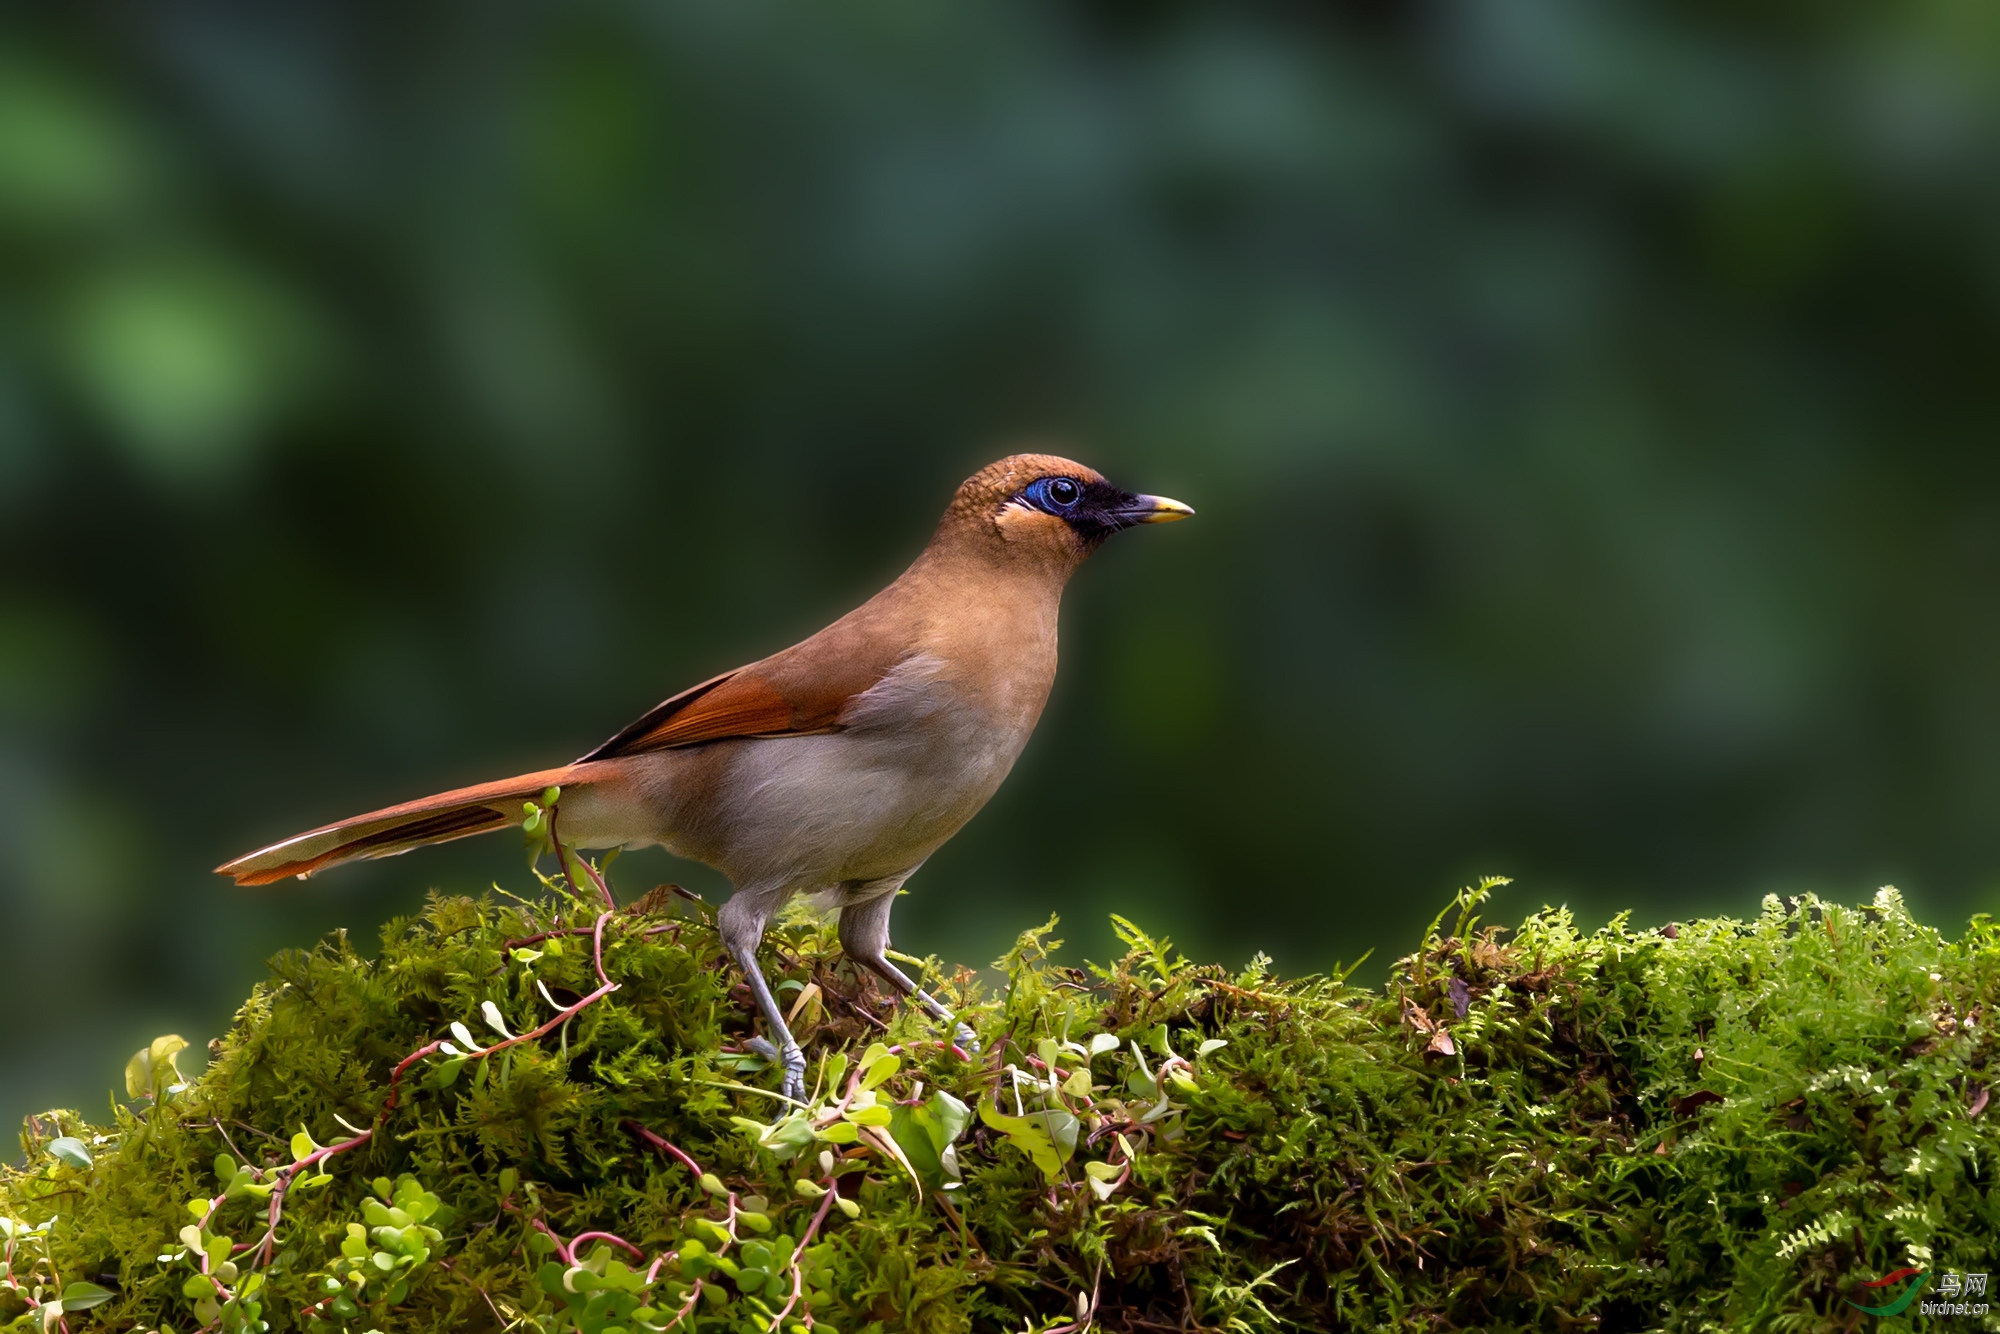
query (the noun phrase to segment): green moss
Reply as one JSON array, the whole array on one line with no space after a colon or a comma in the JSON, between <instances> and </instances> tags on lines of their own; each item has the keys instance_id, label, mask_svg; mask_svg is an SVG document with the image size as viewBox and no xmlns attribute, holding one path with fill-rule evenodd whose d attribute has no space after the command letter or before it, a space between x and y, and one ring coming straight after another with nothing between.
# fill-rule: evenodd
<instances>
[{"instance_id":1,"label":"green moss","mask_svg":"<svg viewBox=\"0 0 2000 1334\"><path fill-rule=\"evenodd\" d=\"M791 917L766 949L813 1062L813 1108L787 1109L761 1061L741 1051L750 1009L703 909L665 894L601 922L602 978L592 957L597 908L551 889L533 904L436 896L419 918L389 924L374 962L339 937L278 958L199 1078L180 1083L166 1043L134 1060L126 1101L99 1127L63 1111L29 1120L23 1164L0 1179L12 1250L0 1320L36 1329L66 1288L68 1330L624 1330L764 1330L791 1299L784 1326L831 1330L1212 1329L1803 1329L1852 1324L1859 1283L1900 1267L1983 1272L2000 1256L2000 1207L1991 1201L1997 1118L1986 1114L2000 933L1982 917L1955 943L1912 921L1892 890L1865 909L1767 900L1758 919L1578 933L1565 912L1543 911L1511 933L1477 927L1475 889L1378 992L1330 976L1290 980L1191 964L1123 921L1124 959L1087 972L1055 966L1044 927L1008 955L1006 991L983 1000L964 971L943 986L978 1029L983 1053L965 1061L851 971L823 923ZM494 1051L487 1006L511 1035L575 1012L543 1035Z\"/></svg>"}]
</instances>

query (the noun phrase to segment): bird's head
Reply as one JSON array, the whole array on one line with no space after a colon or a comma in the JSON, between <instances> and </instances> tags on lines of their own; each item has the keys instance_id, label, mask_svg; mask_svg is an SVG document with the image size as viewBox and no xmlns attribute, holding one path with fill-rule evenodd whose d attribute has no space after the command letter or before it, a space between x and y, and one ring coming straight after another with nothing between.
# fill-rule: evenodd
<instances>
[{"instance_id":1,"label":"bird's head","mask_svg":"<svg viewBox=\"0 0 2000 1334\"><path fill-rule=\"evenodd\" d=\"M996 537L1007 554L1072 569L1115 532L1142 524L1170 522L1191 516L1193 509L1172 499L1124 491L1084 464L1050 454L1025 453L1009 456L984 468L961 485L939 531L990 543Z\"/></svg>"}]
</instances>

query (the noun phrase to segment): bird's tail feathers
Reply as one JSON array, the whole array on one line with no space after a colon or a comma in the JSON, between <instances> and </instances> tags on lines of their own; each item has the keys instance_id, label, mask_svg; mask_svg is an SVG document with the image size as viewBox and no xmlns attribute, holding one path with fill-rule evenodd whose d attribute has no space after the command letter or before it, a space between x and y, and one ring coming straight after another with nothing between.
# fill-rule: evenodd
<instances>
[{"instance_id":1,"label":"bird's tail feathers","mask_svg":"<svg viewBox=\"0 0 2000 1334\"><path fill-rule=\"evenodd\" d=\"M522 817L520 803L537 797L550 786L568 788L590 782L600 764L580 763L441 793L326 825L243 855L216 868L217 873L233 877L238 885L265 885L293 876L302 878L324 868L351 860L387 857L424 845L444 842L517 824Z\"/></svg>"}]
</instances>

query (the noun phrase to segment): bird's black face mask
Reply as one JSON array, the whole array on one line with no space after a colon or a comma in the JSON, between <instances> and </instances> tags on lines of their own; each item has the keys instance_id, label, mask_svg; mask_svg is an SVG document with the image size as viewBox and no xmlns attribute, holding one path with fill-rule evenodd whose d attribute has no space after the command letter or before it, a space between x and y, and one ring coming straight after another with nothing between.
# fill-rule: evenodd
<instances>
[{"instance_id":1,"label":"bird's black face mask","mask_svg":"<svg viewBox=\"0 0 2000 1334\"><path fill-rule=\"evenodd\" d=\"M1114 532L1140 524L1169 522L1190 516L1194 511L1179 502L1162 497L1127 492L1104 480L1090 481L1061 475L1039 478L1020 492L1022 502L1067 522L1087 548L1094 547Z\"/></svg>"}]
</instances>

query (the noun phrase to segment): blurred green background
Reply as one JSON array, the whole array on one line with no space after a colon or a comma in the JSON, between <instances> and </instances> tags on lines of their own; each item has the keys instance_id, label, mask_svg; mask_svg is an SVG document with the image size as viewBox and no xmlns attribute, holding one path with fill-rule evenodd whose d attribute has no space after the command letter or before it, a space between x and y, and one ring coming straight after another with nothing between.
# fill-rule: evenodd
<instances>
[{"instance_id":1,"label":"blurred green background","mask_svg":"<svg viewBox=\"0 0 2000 1334\"><path fill-rule=\"evenodd\" d=\"M1054 433L1121 482L1195 504L1199 520L1121 539L1080 575L1065 613L1064 673L1040 732L1002 795L920 875L896 916L899 947L979 962L1056 909L1075 948L1105 952L1112 909L1231 964L1262 948L1293 972L1407 947L1456 885L1485 870L1518 876L1497 914L1568 901L1587 921L1749 911L1769 888L1861 897L1888 879L1942 926L2000 902L2000 393L2000 12L1985 3L1648 5L1559 0L1323 6L897 1L816 6L726 0L408 5L302 2L9 6L0 35L0 1121L57 1101L98 1110L126 1055L161 1030L213 1036L274 950L413 909L426 888L523 883L517 840L479 839L255 893L207 870L258 843L390 800L574 757L680 686L792 642L876 589L920 547L956 482L1024 433ZM716 888L651 852L620 863L626 894L668 877Z\"/></svg>"}]
</instances>

